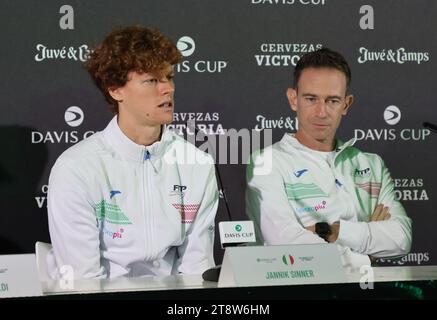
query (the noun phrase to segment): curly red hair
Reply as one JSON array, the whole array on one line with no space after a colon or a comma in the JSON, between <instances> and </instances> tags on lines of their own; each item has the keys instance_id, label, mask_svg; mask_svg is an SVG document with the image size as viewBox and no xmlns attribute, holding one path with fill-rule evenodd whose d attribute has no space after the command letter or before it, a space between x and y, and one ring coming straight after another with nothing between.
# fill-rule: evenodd
<instances>
[{"instance_id":1,"label":"curly red hair","mask_svg":"<svg viewBox=\"0 0 437 320\"><path fill-rule=\"evenodd\" d=\"M168 64L173 65L181 62L181 55L172 41L157 30L139 26L131 26L113 30L104 40L104 41L93 50L85 64L85 67L96 85L100 90L109 104L112 112L118 113L118 102L112 98L108 91L109 88L115 88L124 86L128 80L128 73L132 71L150 73L158 72Z\"/></svg>"}]
</instances>

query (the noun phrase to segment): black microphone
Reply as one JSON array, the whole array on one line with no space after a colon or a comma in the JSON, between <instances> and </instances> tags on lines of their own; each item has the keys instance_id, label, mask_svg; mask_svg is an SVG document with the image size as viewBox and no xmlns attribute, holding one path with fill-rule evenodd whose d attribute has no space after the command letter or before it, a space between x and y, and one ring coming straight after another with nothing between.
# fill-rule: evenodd
<instances>
[{"instance_id":1,"label":"black microphone","mask_svg":"<svg viewBox=\"0 0 437 320\"><path fill-rule=\"evenodd\" d=\"M214 165L217 178L219 186L218 185L220 195L224 200L229 221L234 223L231 213L224 186L221 178L220 171L217 164L216 160L216 154L214 154ZM203 272L202 276L203 280L208 281L218 282L221 270L222 265L220 264ZM192 120L193 125L189 127L190 121L186 121L186 131L189 135L188 128L193 129L196 136L200 133L203 137L207 135L198 129ZM232 245L239 246L244 245L247 243L244 242L240 243L235 243ZM207 142L211 148L212 146L208 138ZM225 242L221 239L222 246L224 247L223 243ZM254 239L250 241L255 241ZM251 227L253 228L253 224Z\"/></svg>"},{"instance_id":2,"label":"black microphone","mask_svg":"<svg viewBox=\"0 0 437 320\"><path fill-rule=\"evenodd\" d=\"M437 133L437 125L427 122L423 122L423 126L428 129L432 131L433 132Z\"/></svg>"},{"instance_id":3,"label":"black microphone","mask_svg":"<svg viewBox=\"0 0 437 320\"><path fill-rule=\"evenodd\" d=\"M219 184L218 188L220 197L222 197L225 203L226 210L228 217L229 221L232 221L232 218L227 198L225 190L223 184L218 166L216 160L216 154L214 154L214 166L217 178ZM203 280L207 281L218 282L221 270L221 264L202 272L202 276ZM186 121L186 131L189 135L188 128L193 129L196 137L200 132L203 136L207 136L198 129L196 125L190 126L189 125L191 121ZM210 143L208 137L207 143L212 147Z\"/></svg>"},{"instance_id":4,"label":"black microphone","mask_svg":"<svg viewBox=\"0 0 437 320\"><path fill-rule=\"evenodd\" d=\"M218 265L209 269L208 269L202 273L202 279L206 281L217 282L218 282L220 275L222 264Z\"/></svg>"}]
</instances>

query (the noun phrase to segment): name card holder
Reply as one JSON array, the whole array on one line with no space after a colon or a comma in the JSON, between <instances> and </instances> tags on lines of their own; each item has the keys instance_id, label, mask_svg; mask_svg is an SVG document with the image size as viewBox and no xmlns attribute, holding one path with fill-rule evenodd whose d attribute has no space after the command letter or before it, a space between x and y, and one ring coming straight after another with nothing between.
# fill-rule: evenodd
<instances>
[{"instance_id":1,"label":"name card holder","mask_svg":"<svg viewBox=\"0 0 437 320\"><path fill-rule=\"evenodd\" d=\"M256 246L234 247L227 247L222 264L221 271L218 283L218 287L248 286L259 286L313 284L334 283L343 283L347 282L345 272L342 266L339 252L335 244L304 244L302 245Z\"/></svg>"},{"instance_id":2,"label":"name card holder","mask_svg":"<svg viewBox=\"0 0 437 320\"><path fill-rule=\"evenodd\" d=\"M235 246L248 243L252 243L256 242L255 232L254 225L253 221L248 220L246 221L225 221L219 223L219 231L221 244L222 248L230 246Z\"/></svg>"},{"instance_id":3,"label":"name card holder","mask_svg":"<svg viewBox=\"0 0 437 320\"><path fill-rule=\"evenodd\" d=\"M42 296L41 282L40 282L37 269L35 254L20 254L18 255L0 255L0 298L19 297Z\"/></svg>"}]
</instances>

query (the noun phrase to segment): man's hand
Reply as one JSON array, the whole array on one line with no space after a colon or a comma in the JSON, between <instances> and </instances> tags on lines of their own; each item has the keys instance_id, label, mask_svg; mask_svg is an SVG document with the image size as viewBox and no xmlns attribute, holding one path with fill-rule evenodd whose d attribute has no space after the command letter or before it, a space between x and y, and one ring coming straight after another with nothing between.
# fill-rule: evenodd
<instances>
[{"instance_id":1,"label":"man's hand","mask_svg":"<svg viewBox=\"0 0 437 320\"><path fill-rule=\"evenodd\" d=\"M390 219L391 216L389 212L389 208L384 206L383 204L378 204L380 205L377 205L372 215L370 216L369 221L384 221ZM330 224L331 233L326 240L330 243L332 243L336 241L338 237L339 233L340 225L339 223L335 223L331 225ZM314 233L315 233L315 225L312 225L305 228L305 229Z\"/></svg>"},{"instance_id":2,"label":"man's hand","mask_svg":"<svg viewBox=\"0 0 437 320\"><path fill-rule=\"evenodd\" d=\"M377 205L373 213L370 217L369 222L372 221L382 221L390 219L391 216L389 212L389 208L384 206L383 204L378 204L380 205Z\"/></svg>"},{"instance_id":3,"label":"man's hand","mask_svg":"<svg viewBox=\"0 0 437 320\"><path fill-rule=\"evenodd\" d=\"M337 240L339 233L340 227L340 223L332 223L334 224L330 225L331 229L331 233L328 237L327 240L329 243L333 243Z\"/></svg>"},{"instance_id":4,"label":"man's hand","mask_svg":"<svg viewBox=\"0 0 437 320\"><path fill-rule=\"evenodd\" d=\"M338 223L333 223L335 224L330 225L331 234L328 236L327 241L330 243L332 243L336 241L338 237L340 226L340 224ZM315 225L311 225L305 228L305 229L314 233L315 233Z\"/></svg>"},{"instance_id":5,"label":"man's hand","mask_svg":"<svg viewBox=\"0 0 437 320\"><path fill-rule=\"evenodd\" d=\"M390 219L391 216L389 212L389 208L384 206L383 204L378 204L380 205L377 205L373 213L369 219L369 222L374 221L382 221ZM375 262L377 258L374 257L370 255L369 256L371 263L375 263Z\"/></svg>"},{"instance_id":6,"label":"man's hand","mask_svg":"<svg viewBox=\"0 0 437 320\"><path fill-rule=\"evenodd\" d=\"M305 229L314 233L315 233L315 225L312 225L305 228Z\"/></svg>"}]
</instances>

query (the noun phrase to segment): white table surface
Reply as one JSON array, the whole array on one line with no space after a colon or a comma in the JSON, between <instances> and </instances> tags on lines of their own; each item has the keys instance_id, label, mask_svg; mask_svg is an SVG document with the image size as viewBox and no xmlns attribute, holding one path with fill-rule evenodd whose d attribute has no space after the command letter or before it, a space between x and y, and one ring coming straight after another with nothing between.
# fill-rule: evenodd
<instances>
[{"instance_id":1,"label":"white table surface","mask_svg":"<svg viewBox=\"0 0 437 320\"><path fill-rule=\"evenodd\" d=\"M217 282L204 281L200 275L173 275L175 276L157 277L126 278L93 280L85 280L75 281L72 288L62 288L62 283L55 281L43 282L43 291L45 295L67 294L75 294L120 292L139 291L168 290L209 289L217 288ZM406 281L437 280L437 266L404 266L402 267L373 267L374 282ZM347 283L359 283L363 276L357 269L355 272L346 272Z\"/></svg>"}]
</instances>

